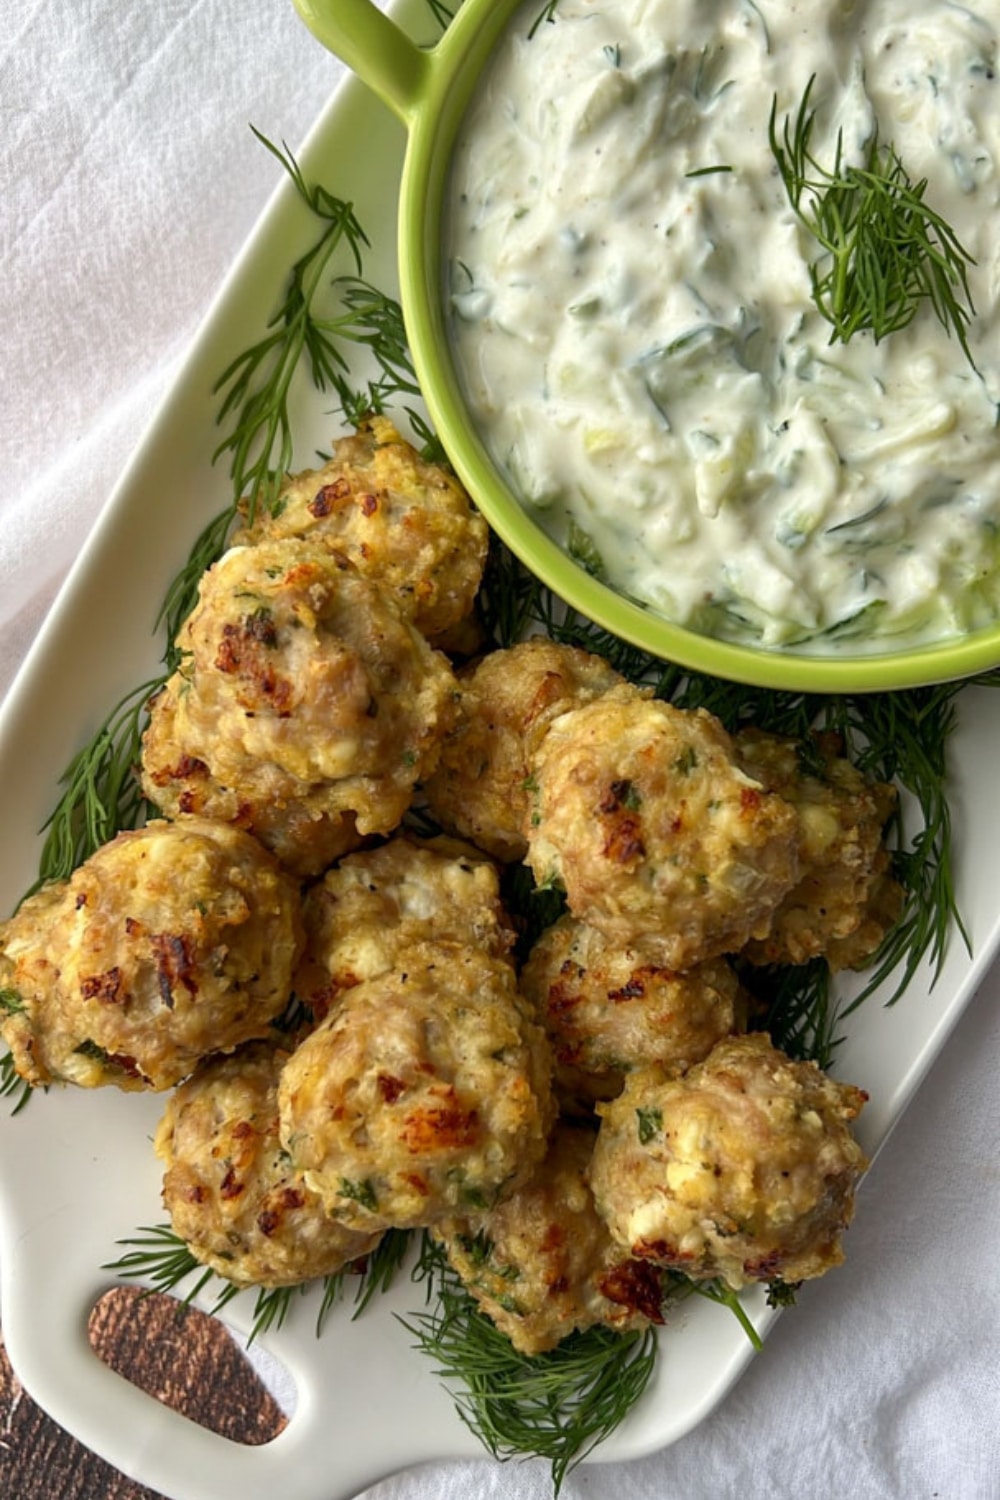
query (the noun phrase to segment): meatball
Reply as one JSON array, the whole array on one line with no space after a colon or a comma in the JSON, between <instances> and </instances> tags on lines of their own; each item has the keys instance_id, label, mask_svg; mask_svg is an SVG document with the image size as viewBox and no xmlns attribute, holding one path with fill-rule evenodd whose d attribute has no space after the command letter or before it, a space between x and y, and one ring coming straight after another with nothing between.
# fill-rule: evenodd
<instances>
[{"instance_id":1,"label":"meatball","mask_svg":"<svg viewBox=\"0 0 1000 1500\"><path fill-rule=\"evenodd\" d=\"M445 1247L449 1261L477 1303L520 1352L530 1355L551 1349L574 1331L602 1324L620 1331L662 1321L660 1272L649 1263L632 1259L613 1242L595 1207L586 1178L594 1141L591 1131L557 1123L546 1155L527 1182L490 1211L445 1222L431 1232Z\"/></svg>"},{"instance_id":2,"label":"meatball","mask_svg":"<svg viewBox=\"0 0 1000 1500\"><path fill-rule=\"evenodd\" d=\"M486 857L454 841L443 838L425 841L399 834L383 846L348 856L307 893L302 907L307 945L293 985L297 994L320 1019L343 991L395 967L399 955L416 944L429 941L451 941L470 944L494 958L505 959L513 946L514 934L501 902L496 868Z\"/></svg>"},{"instance_id":3,"label":"meatball","mask_svg":"<svg viewBox=\"0 0 1000 1500\"><path fill-rule=\"evenodd\" d=\"M681 970L742 947L752 937L766 937L776 907L798 877L798 822L791 806L748 776L736 763L732 741L718 720L704 710L685 712L626 686L560 716L549 728L533 756L527 862L539 884L561 884L571 913L600 930L611 943L640 948L654 963Z\"/></svg>"},{"instance_id":4,"label":"meatball","mask_svg":"<svg viewBox=\"0 0 1000 1500\"><path fill-rule=\"evenodd\" d=\"M341 810L343 788L336 781L304 785L272 763L245 761L230 786L214 777L206 762L182 749L177 726L178 700L186 697L184 739L200 746L211 746L215 734L211 715L201 711L197 699L190 699L190 684L176 672L156 696L143 740L143 792L154 805L173 816L190 814L239 826L253 834L290 871L305 878L320 874L340 857L363 844L354 813Z\"/></svg>"},{"instance_id":5,"label":"meatball","mask_svg":"<svg viewBox=\"0 0 1000 1500\"><path fill-rule=\"evenodd\" d=\"M319 542L289 539L232 549L203 576L197 606L179 633L178 644L186 657L166 692L153 701L143 748L143 790L164 813L175 814L184 808L235 808L237 821L274 842L297 873L319 873L314 862L331 847L356 844L360 835L391 832L401 821L417 785L436 765L440 741L452 721L457 688L449 665L398 612L390 600L341 556ZM303 840L304 856L289 859L289 848L297 831ZM323 823L314 848L312 823Z\"/></svg>"},{"instance_id":6,"label":"meatball","mask_svg":"<svg viewBox=\"0 0 1000 1500\"><path fill-rule=\"evenodd\" d=\"M623 681L601 657L536 636L509 648L496 650L459 674L460 697L457 724L443 745L438 769L424 787L430 809L441 824L506 862L523 859L527 846L529 753L555 717L570 707L593 700Z\"/></svg>"},{"instance_id":7,"label":"meatball","mask_svg":"<svg viewBox=\"0 0 1000 1500\"><path fill-rule=\"evenodd\" d=\"M544 932L535 944L521 973L521 989L543 1020L552 1047L556 1081L566 1097L587 1101L611 1097L621 1089L625 1072L655 1061L670 1069L682 1070L706 1056L716 1042L733 1030L737 1019L738 979L724 959L710 960L683 973L653 963L634 949L608 942L598 930L567 914Z\"/></svg>"},{"instance_id":8,"label":"meatball","mask_svg":"<svg viewBox=\"0 0 1000 1500\"><path fill-rule=\"evenodd\" d=\"M520 1183L542 1154L551 1119L550 1064L543 1032L527 1018L510 965L466 945L439 943L408 949L397 968L346 991L339 1007L297 1047L283 1071L279 1091L282 1143L332 1215L360 1231L427 1225L446 1215L488 1205Z\"/></svg>"},{"instance_id":9,"label":"meatball","mask_svg":"<svg viewBox=\"0 0 1000 1500\"><path fill-rule=\"evenodd\" d=\"M375 1249L379 1236L357 1235L326 1215L319 1200L290 1167L278 1135L277 1083L288 1054L266 1043L250 1043L228 1056L208 1059L170 1097L154 1138L154 1149L164 1163L163 1200L174 1230L198 1261L239 1286L288 1286L332 1274Z\"/></svg>"},{"instance_id":10,"label":"meatball","mask_svg":"<svg viewBox=\"0 0 1000 1500\"><path fill-rule=\"evenodd\" d=\"M0 1024L20 1075L32 1083L73 1082L87 1087L110 1083L124 1089L168 1089L190 1073L201 1056L267 1035L272 1021L285 1009L302 944L299 887L252 837L241 830L192 818L122 833L86 860L69 879L32 895L0 929L0 986L16 995L17 1005Z\"/></svg>"},{"instance_id":11,"label":"meatball","mask_svg":"<svg viewBox=\"0 0 1000 1500\"><path fill-rule=\"evenodd\" d=\"M825 1076L815 1063L793 1061L774 1048L766 1035L758 1033L721 1040L706 1059L676 1079L654 1064L629 1075L619 1098L597 1106L602 1119L590 1175L595 1200L616 1241L632 1254L699 1279L721 1277L734 1289L753 1281L794 1283L821 1275L842 1260L841 1234L852 1218L855 1186L867 1163L848 1126L866 1102L864 1091Z\"/></svg>"},{"instance_id":12,"label":"meatball","mask_svg":"<svg viewBox=\"0 0 1000 1500\"><path fill-rule=\"evenodd\" d=\"M404 615L427 637L437 637L457 626L471 611L485 562L489 530L457 480L441 466L425 461L384 416L376 415L362 422L356 434L339 439L326 466L290 477L281 490L274 515L263 514L237 540L254 541L295 536L323 537L398 602Z\"/></svg>"},{"instance_id":13,"label":"meatball","mask_svg":"<svg viewBox=\"0 0 1000 1500\"><path fill-rule=\"evenodd\" d=\"M884 829L896 803L894 787L868 779L840 754L837 736L819 736L805 743L746 728L734 738L742 769L793 806L798 820L799 879L779 904L768 936L748 943L744 956L754 964L798 964L824 956L833 968L860 967L872 956L902 908L902 889L889 873L890 855L884 841Z\"/></svg>"}]
</instances>

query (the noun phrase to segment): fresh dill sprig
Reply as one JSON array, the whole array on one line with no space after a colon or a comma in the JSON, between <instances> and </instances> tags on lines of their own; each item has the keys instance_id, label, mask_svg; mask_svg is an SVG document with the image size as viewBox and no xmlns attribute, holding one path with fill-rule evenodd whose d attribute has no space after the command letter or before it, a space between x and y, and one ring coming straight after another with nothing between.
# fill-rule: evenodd
<instances>
[{"instance_id":1,"label":"fresh dill sprig","mask_svg":"<svg viewBox=\"0 0 1000 1500\"><path fill-rule=\"evenodd\" d=\"M688 1286L691 1293L726 1308L737 1320L754 1350L758 1352L763 1348L762 1341L740 1300L739 1295L733 1288L719 1279L703 1282L689 1281Z\"/></svg>"},{"instance_id":2,"label":"fresh dill sprig","mask_svg":"<svg viewBox=\"0 0 1000 1500\"><path fill-rule=\"evenodd\" d=\"M420 1350L434 1361L437 1373L451 1390L461 1419L497 1459L531 1456L548 1459L556 1495L570 1469L619 1426L646 1388L655 1366L656 1336L652 1329L621 1333L600 1326L572 1334L549 1352L532 1356L520 1354L490 1319L480 1312L447 1261L443 1249L425 1236L414 1279L426 1281L427 1310L401 1320Z\"/></svg>"},{"instance_id":3,"label":"fresh dill sprig","mask_svg":"<svg viewBox=\"0 0 1000 1500\"><path fill-rule=\"evenodd\" d=\"M892 977L894 986L887 1005L897 1001L925 959L931 964L931 984L937 979L953 931L969 944L956 899L951 858L951 811L947 795L947 748L955 727L958 695L964 684L952 682L900 693L876 694L840 703L840 726L854 749L853 757L861 769L886 781L896 781L916 799L922 824L910 839L906 833L906 807L901 800L894 816L897 848L894 854L895 872L906 893L902 914L881 945L865 988L842 1014L847 1015ZM1000 674L992 673L980 680L987 684L1000 682Z\"/></svg>"},{"instance_id":4,"label":"fresh dill sprig","mask_svg":"<svg viewBox=\"0 0 1000 1500\"><path fill-rule=\"evenodd\" d=\"M66 879L85 858L123 829L137 826L144 818L147 805L133 771L138 763L148 701L165 679L160 677L149 680L127 694L115 707L88 744L74 756L60 781L64 790L47 823L36 886L51 880Z\"/></svg>"},{"instance_id":5,"label":"fresh dill sprig","mask_svg":"<svg viewBox=\"0 0 1000 1500\"><path fill-rule=\"evenodd\" d=\"M33 1093L32 1086L18 1074L15 1067L13 1054L7 1050L0 1058L0 1096L12 1102L11 1115L15 1116L26 1107Z\"/></svg>"},{"instance_id":6,"label":"fresh dill sprig","mask_svg":"<svg viewBox=\"0 0 1000 1500\"><path fill-rule=\"evenodd\" d=\"M176 644L179 628L193 610L204 573L224 552L237 511L237 496L229 506L210 520L198 536L183 567L171 584L154 624L154 630L163 630L166 640L164 659L167 674L172 673L179 665L181 653Z\"/></svg>"},{"instance_id":7,"label":"fresh dill sprig","mask_svg":"<svg viewBox=\"0 0 1000 1500\"><path fill-rule=\"evenodd\" d=\"M134 1235L116 1242L126 1250L118 1259L101 1266L124 1280L143 1280L151 1292L176 1293L188 1282L181 1300L188 1304L213 1283L219 1288L210 1310L214 1316L246 1289L226 1280L197 1260L186 1243L169 1225L141 1226ZM357 1282L354 1317L358 1317L377 1296L388 1290L403 1261L408 1243L408 1234L391 1230L366 1258L322 1279L323 1292L315 1330L319 1337L328 1312L342 1299L346 1276L353 1275ZM248 1343L272 1329L281 1329L289 1315L294 1299L312 1288L313 1283L305 1282L290 1286L253 1288L256 1297Z\"/></svg>"},{"instance_id":8,"label":"fresh dill sprig","mask_svg":"<svg viewBox=\"0 0 1000 1500\"><path fill-rule=\"evenodd\" d=\"M454 12L440 0L425 0L429 10L443 32L448 26L454 17Z\"/></svg>"},{"instance_id":9,"label":"fresh dill sprig","mask_svg":"<svg viewBox=\"0 0 1000 1500\"><path fill-rule=\"evenodd\" d=\"M548 0L529 28L527 35L529 40L534 38L537 32L543 24L554 22L559 0Z\"/></svg>"},{"instance_id":10,"label":"fresh dill sprig","mask_svg":"<svg viewBox=\"0 0 1000 1500\"><path fill-rule=\"evenodd\" d=\"M876 342L907 325L927 302L947 332L954 335L974 369L966 332L974 314L967 273L974 260L945 220L923 200L928 180L912 181L893 144L882 144L874 131L862 166L844 164L842 131L838 133L832 169L820 165L810 149L817 111L810 104L815 75L808 82L794 118L786 116L779 136L776 95L771 104L768 141L793 210L825 252L809 269L814 303L832 327L830 342L846 342L858 332L870 332Z\"/></svg>"},{"instance_id":11,"label":"fresh dill sprig","mask_svg":"<svg viewBox=\"0 0 1000 1500\"><path fill-rule=\"evenodd\" d=\"M761 966L737 965L741 982L751 1001L750 1028L768 1033L774 1046L792 1058L815 1061L824 1070L831 1065L838 1040L836 1029L840 1016L831 994L831 972L824 959L815 959L798 966Z\"/></svg>"},{"instance_id":12,"label":"fresh dill sprig","mask_svg":"<svg viewBox=\"0 0 1000 1500\"><path fill-rule=\"evenodd\" d=\"M255 136L284 168L303 202L325 226L318 240L293 264L283 302L270 320L266 336L237 356L220 375L214 390L224 393L218 419L221 426L230 425L213 458L228 454L234 493L243 499L249 524L253 522L260 504L271 509L293 459L293 439L289 406L290 385L304 358L314 384L320 391L329 388L349 367L335 339L314 313L314 299L338 253L345 253L360 276L367 239L351 205L327 191L322 185L307 182L292 152L280 149L254 128Z\"/></svg>"}]
</instances>

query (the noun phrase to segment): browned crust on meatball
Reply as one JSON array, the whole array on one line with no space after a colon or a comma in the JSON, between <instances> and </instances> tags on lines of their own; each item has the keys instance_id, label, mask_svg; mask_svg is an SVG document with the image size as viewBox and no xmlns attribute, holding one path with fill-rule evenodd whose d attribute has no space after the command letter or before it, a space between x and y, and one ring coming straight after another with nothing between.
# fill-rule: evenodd
<instances>
[{"instance_id":1,"label":"browned crust on meatball","mask_svg":"<svg viewBox=\"0 0 1000 1500\"><path fill-rule=\"evenodd\" d=\"M385 416L375 415L362 422L357 431L336 441L330 460L319 470L307 470L289 478L280 491L273 515L264 513L235 539L241 543L286 537L320 537L346 555L356 567L398 601L403 614L426 636L442 644L469 616L481 580L488 543L488 528L458 481L444 466L426 461Z\"/></svg>"},{"instance_id":2,"label":"browned crust on meatball","mask_svg":"<svg viewBox=\"0 0 1000 1500\"><path fill-rule=\"evenodd\" d=\"M459 673L460 698L456 725L444 742L438 767L424 788L430 808L442 825L505 861L521 860L527 849L526 829L529 812L530 753L554 718L572 706L590 701L623 681L602 658L537 636L511 647L494 651Z\"/></svg>"},{"instance_id":3,"label":"browned crust on meatball","mask_svg":"<svg viewBox=\"0 0 1000 1500\"><path fill-rule=\"evenodd\" d=\"M572 1332L600 1324L621 1330L662 1322L662 1284L657 1268L624 1254L612 1240L594 1205L586 1177L594 1140L593 1132L557 1123L546 1154L525 1183L489 1212L447 1221L433 1231L446 1249L450 1262L480 1307L510 1339L516 1349L530 1355L552 1349Z\"/></svg>"},{"instance_id":4,"label":"browned crust on meatball","mask_svg":"<svg viewBox=\"0 0 1000 1500\"><path fill-rule=\"evenodd\" d=\"M278 1137L277 1084L288 1053L258 1042L240 1048L229 1057L208 1059L171 1095L153 1141L155 1150L164 1163L163 1200L174 1230L197 1260L239 1286L285 1287L332 1274L374 1250L378 1237L355 1234L327 1216L319 1199L292 1168Z\"/></svg>"},{"instance_id":5,"label":"browned crust on meatball","mask_svg":"<svg viewBox=\"0 0 1000 1500\"><path fill-rule=\"evenodd\" d=\"M853 1217L855 1187L867 1163L849 1128L867 1098L862 1090L824 1075L815 1063L794 1061L775 1049L760 1033L721 1040L706 1059L677 1079L655 1065L630 1073L618 1098L597 1107L602 1122L589 1176L596 1200L614 1238L634 1255L698 1279L720 1276L734 1289L754 1281L795 1283L820 1276L843 1259L841 1236Z\"/></svg>"},{"instance_id":6,"label":"browned crust on meatball","mask_svg":"<svg viewBox=\"0 0 1000 1500\"><path fill-rule=\"evenodd\" d=\"M84 862L71 877L34 895L0 929L0 980L19 996L19 1008L0 1022L18 1070L31 1083L72 1082L90 1087L108 1083L126 1089L169 1088L190 1073L201 1057L268 1034L272 1021L285 1009L303 941L297 884L259 843L241 830L195 818L170 823L160 821L120 834Z\"/></svg>"},{"instance_id":7,"label":"browned crust on meatball","mask_svg":"<svg viewBox=\"0 0 1000 1500\"><path fill-rule=\"evenodd\" d=\"M703 710L683 711L624 686L555 719L533 755L527 861L539 884L558 883L565 891L570 911L615 943L641 948L654 962L679 970L739 949L752 937L766 937L775 909L798 876L797 826L793 808L746 775L736 762L732 740L718 720Z\"/></svg>"}]
</instances>

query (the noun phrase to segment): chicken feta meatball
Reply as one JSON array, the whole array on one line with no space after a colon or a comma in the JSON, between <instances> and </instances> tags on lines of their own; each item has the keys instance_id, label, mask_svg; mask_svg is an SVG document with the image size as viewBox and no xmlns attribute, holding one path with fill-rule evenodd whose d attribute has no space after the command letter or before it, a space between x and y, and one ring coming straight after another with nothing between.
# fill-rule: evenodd
<instances>
[{"instance_id":1,"label":"chicken feta meatball","mask_svg":"<svg viewBox=\"0 0 1000 1500\"><path fill-rule=\"evenodd\" d=\"M552 1115L549 1056L543 1033L526 1015L510 964L465 945L438 943L407 950L396 968L346 991L338 1008L299 1044L283 1071L279 1091L282 1141L296 1166L333 1216L360 1232L427 1225L447 1215L489 1205L521 1183L543 1153Z\"/></svg>"},{"instance_id":2,"label":"chicken feta meatball","mask_svg":"<svg viewBox=\"0 0 1000 1500\"><path fill-rule=\"evenodd\" d=\"M150 720L143 738L142 790L154 805L173 816L190 814L244 828L269 849L286 869L304 878L318 875L340 857L363 844L354 814L339 807L343 789L336 783L303 784L270 762L245 762L228 786L213 776L206 761L182 749L176 720L179 700L184 699L184 740L202 747L212 745L215 729L212 715L203 711L183 675L175 672L152 702Z\"/></svg>"},{"instance_id":3,"label":"chicken feta meatball","mask_svg":"<svg viewBox=\"0 0 1000 1500\"><path fill-rule=\"evenodd\" d=\"M457 724L444 743L438 768L424 788L430 808L441 824L504 861L522 860L527 848L529 753L554 718L569 708L593 700L622 682L621 677L600 657L538 637L490 653L459 675L460 695Z\"/></svg>"},{"instance_id":4,"label":"chicken feta meatball","mask_svg":"<svg viewBox=\"0 0 1000 1500\"><path fill-rule=\"evenodd\" d=\"M571 913L601 931L611 943L640 948L654 963L680 970L741 948L752 937L767 937L776 907L798 877L798 823L792 807L747 775L736 763L732 741L718 720L704 710L684 711L625 686L558 717L533 754L527 860L539 885L561 884Z\"/></svg>"},{"instance_id":5,"label":"chicken feta meatball","mask_svg":"<svg viewBox=\"0 0 1000 1500\"><path fill-rule=\"evenodd\" d=\"M853 1216L855 1186L867 1163L849 1128L866 1101L862 1089L830 1079L814 1063L793 1061L774 1048L766 1035L758 1033L721 1040L706 1059L676 1079L655 1065L630 1074L618 1099L597 1106L602 1120L589 1177L596 1200L615 1240L633 1255L699 1279L721 1277L734 1289L751 1282L795 1283L820 1276L843 1259L841 1236Z\"/></svg>"},{"instance_id":6,"label":"chicken feta meatball","mask_svg":"<svg viewBox=\"0 0 1000 1500\"><path fill-rule=\"evenodd\" d=\"M552 1048L556 1082L565 1098L584 1101L613 1097L622 1087L624 1074L648 1063L658 1063L680 1072L706 1056L718 1040L732 1032L737 1020L739 986L735 974L724 959L710 960L683 973L652 963L636 949L608 942L598 930L567 914L538 938L521 972L521 991L535 1006L544 1023Z\"/></svg>"},{"instance_id":7,"label":"chicken feta meatball","mask_svg":"<svg viewBox=\"0 0 1000 1500\"><path fill-rule=\"evenodd\" d=\"M155 1151L164 1163L163 1200L174 1230L198 1261L239 1286L281 1287L332 1274L374 1250L379 1237L355 1233L326 1215L318 1198L291 1169L278 1137L277 1077L289 1054L265 1043L251 1043L227 1057L210 1058L171 1095L154 1140Z\"/></svg>"},{"instance_id":8,"label":"chicken feta meatball","mask_svg":"<svg viewBox=\"0 0 1000 1500\"><path fill-rule=\"evenodd\" d=\"M280 493L275 515L263 514L238 540L256 541L287 537L323 537L398 602L404 615L426 636L434 638L452 630L470 613L482 576L488 540L487 526L456 479L439 465L426 462L384 416L376 415L361 423L357 432L336 442L330 461L318 471L308 470L289 479Z\"/></svg>"},{"instance_id":9,"label":"chicken feta meatball","mask_svg":"<svg viewBox=\"0 0 1000 1500\"><path fill-rule=\"evenodd\" d=\"M173 814L223 787L243 824L249 822L262 839L268 836L275 803L279 828L288 843L298 820L309 851L309 823L324 818L332 841L392 831L401 821L417 785L436 765L440 741L452 720L457 688L449 665L399 613L390 600L343 557L317 541L283 540L232 549L203 576L197 606L177 637L185 659L167 693L154 700L143 750L143 790L162 811ZM311 857L289 862L300 873L313 873Z\"/></svg>"},{"instance_id":10,"label":"chicken feta meatball","mask_svg":"<svg viewBox=\"0 0 1000 1500\"><path fill-rule=\"evenodd\" d=\"M870 959L902 908L902 889L889 873L890 855L884 840L884 829L896 803L894 787L868 779L840 753L836 736L819 736L806 743L747 728L734 737L743 770L794 807L798 823L799 879L779 904L768 937L750 942L744 954L754 964L798 964L824 956L832 968L859 967Z\"/></svg>"},{"instance_id":11,"label":"chicken feta meatball","mask_svg":"<svg viewBox=\"0 0 1000 1500\"><path fill-rule=\"evenodd\" d=\"M594 1141L591 1131L557 1123L546 1155L528 1181L490 1211L446 1222L432 1231L445 1248L450 1262L475 1301L520 1352L530 1355L552 1349L572 1332L601 1324L620 1331L662 1322L660 1272L649 1262L632 1259L615 1244L597 1211L586 1178Z\"/></svg>"},{"instance_id":12,"label":"chicken feta meatball","mask_svg":"<svg viewBox=\"0 0 1000 1500\"><path fill-rule=\"evenodd\" d=\"M492 862L475 850L449 839L422 840L399 834L381 847L350 855L308 891L302 905L307 945L294 982L296 993L320 1020L343 992L394 967L399 956L414 945L430 941L464 942L497 959L507 958L515 937L501 902L497 872Z\"/></svg>"},{"instance_id":13,"label":"chicken feta meatball","mask_svg":"<svg viewBox=\"0 0 1000 1500\"><path fill-rule=\"evenodd\" d=\"M108 1083L126 1089L168 1089L188 1075L201 1057L268 1034L271 1023L286 1007L302 943L298 886L251 836L237 829L195 818L124 832L87 859L67 881L41 890L0 928L0 987L16 1000L0 1024L20 1075L33 1084L71 1082L90 1087Z\"/></svg>"}]
</instances>

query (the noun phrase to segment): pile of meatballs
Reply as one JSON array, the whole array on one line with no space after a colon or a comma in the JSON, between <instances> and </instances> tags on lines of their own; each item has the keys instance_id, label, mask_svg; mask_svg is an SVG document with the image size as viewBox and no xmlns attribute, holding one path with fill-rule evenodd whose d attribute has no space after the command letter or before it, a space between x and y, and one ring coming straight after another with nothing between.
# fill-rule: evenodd
<instances>
[{"instance_id":1,"label":"pile of meatballs","mask_svg":"<svg viewBox=\"0 0 1000 1500\"><path fill-rule=\"evenodd\" d=\"M781 1053L757 1030L736 970L825 959L833 969L863 967L901 910L884 835L895 793L865 777L823 737L805 746L750 727L731 734L707 711L682 711L621 678L604 659L541 637L487 650L474 611L488 547L486 527L451 474L421 458L383 416L336 443L330 462L288 480L273 514L244 520L227 553L204 574L196 606L179 632L180 666L151 703L138 777L158 816L102 846L66 880L40 888L0 928L0 1030L25 1081L167 1092L155 1142L171 1224L197 1259L237 1285L289 1286L363 1263L388 1229L428 1229L480 1307L523 1353L538 1353L594 1323L626 1329L660 1321L667 1276L793 1285L838 1264L865 1158L850 1130L865 1094ZM518 865L565 894L565 912L525 950L502 898L504 871Z\"/></svg>"}]
</instances>

